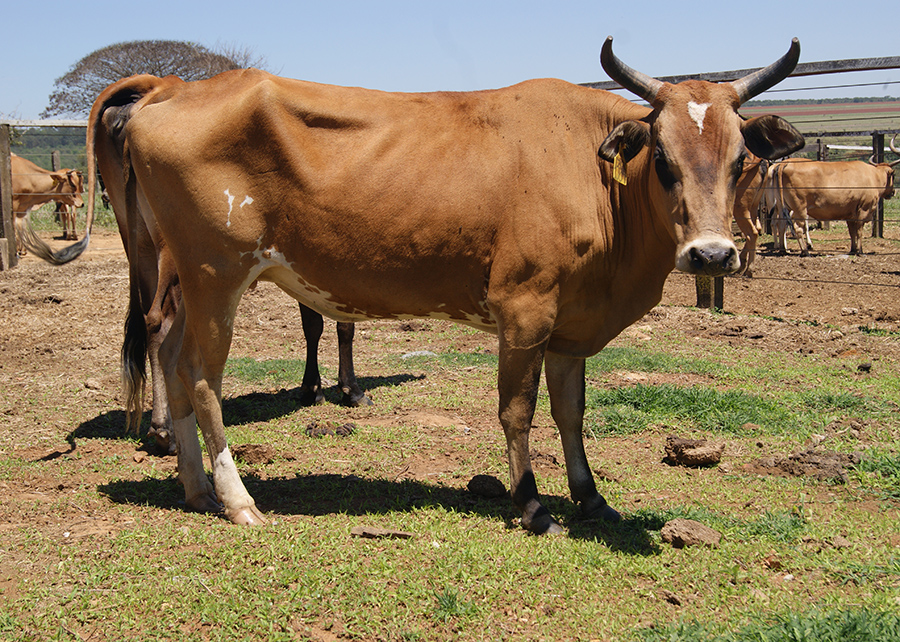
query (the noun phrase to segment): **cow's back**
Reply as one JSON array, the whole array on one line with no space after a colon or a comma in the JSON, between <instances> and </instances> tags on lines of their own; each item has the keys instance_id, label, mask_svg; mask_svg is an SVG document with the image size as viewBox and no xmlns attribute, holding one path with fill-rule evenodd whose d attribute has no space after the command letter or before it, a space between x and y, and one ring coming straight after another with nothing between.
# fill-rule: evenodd
<instances>
[{"instance_id":1,"label":"cow's back","mask_svg":"<svg viewBox=\"0 0 900 642\"><path fill-rule=\"evenodd\" d=\"M501 90L465 93L402 94L330 86L279 78L252 69L172 88L139 105L128 124L129 143L140 183L165 187L147 195L168 238L215 238L229 246L237 245L249 264L257 261L265 270L257 276L274 280L301 300L332 316L352 320L370 316L423 315L445 309L447 317L490 326L485 300L489 280L514 279L540 264L551 272L573 263L570 250L581 239L606 238L597 232L600 179L596 151L605 133L586 114L601 94L560 81L532 81ZM389 309L379 297L385 283L397 284L390 298L407 302L403 310ZM353 301L352 307L322 302Z\"/></svg>"}]
</instances>

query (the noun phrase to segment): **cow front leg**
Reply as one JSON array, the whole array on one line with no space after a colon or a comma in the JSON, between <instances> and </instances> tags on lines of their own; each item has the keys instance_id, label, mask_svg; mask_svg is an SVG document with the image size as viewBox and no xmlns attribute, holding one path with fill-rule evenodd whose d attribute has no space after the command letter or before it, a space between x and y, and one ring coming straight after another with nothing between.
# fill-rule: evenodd
<instances>
[{"instance_id":1,"label":"cow front leg","mask_svg":"<svg viewBox=\"0 0 900 642\"><path fill-rule=\"evenodd\" d=\"M337 322L337 329L339 356L339 385L343 394L342 403L347 406L352 407L369 406L374 404L359 386L355 373L353 361L353 343L355 331L355 323Z\"/></svg>"},{"instance_id":2,"label":"cow front leg","mask_svg":"<svg viewBox=\"0 0 900 642\"><path fill-rule=\"evenodd\" d=\"M302 327L306 343L306 360L303 378L300 388L300 404L306 406L319 404L324 402L324 394L322 387L318 363L318 349L324 326L324 321L322 315L299 302Z\"/></svg>"},{"instance_id":3,"label":"cow front leg","mask_svg":"<svg viewBox=\"0 0 900 642\"><path fill-rule=\"evenodd\" d=\"M544 350L543 346L523 349L506 347L501 336L498 383L500 401L499 417L506 438L510 473L512 502L522 514L521 522L524 527L536 534L556 534L565 532L540 501L530 457L529 434L535 408Z\"/></svg>"},{"instance_id":4,"label":"cow front leg","mask_svg":"<svg viewBox=\"0 0 900 642\"><path fill-rule=\"evenodd\" d=\"M862 230L866 221L860 221L848 220L847 223L851 244L849 253L852 255L862 255Z\"/></svg>"},{"instance_id":5,"label":"cow front leg","mask_svg":"<svg viewBox=\"0 0 900 642\"><path fill-rule=\"evenodd\" d=\"M610 507L603 496L597 492L593 476L586 457L583 441L583 418L585 407L585 359L566 357L548 352L545 356L545 371L553 418L559 429L563 448L570 492L573 500L580 505L583 514L587 517L597 517L615 523L621 519L619 513Z\"/></svg>"}]
</instances>

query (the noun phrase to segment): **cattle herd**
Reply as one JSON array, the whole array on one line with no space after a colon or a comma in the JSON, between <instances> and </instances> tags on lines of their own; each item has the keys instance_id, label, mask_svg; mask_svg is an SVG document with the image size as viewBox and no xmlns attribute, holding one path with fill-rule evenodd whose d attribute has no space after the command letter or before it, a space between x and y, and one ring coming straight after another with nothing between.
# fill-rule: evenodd
<instances>
[{"instance_id":1,"label":"cattle herd","mask_svg":"<svg viewBox=\"0 0 900 642\"><path fill-rule=\"evenodd\" d=\"M563 529L541 502L529 455L529 434L542 367L563 447L571 496L585 514L614 522L620 517L597 491L582 443L585 361L659 302L666 277L673 269L715 276L751 269L760 228L758 210L774 211L780 229L793 229L803 253L811 249L802 229L808 218L847 218L854 252L861 252L858 232L878 201L893 194L893 164L777 162L804 147L803 137L776 115L743 120L737 108L790 75L800 56L797 39L779 61L730 83L688 81L670 85L635 70L615 57L608 37L600 61L611 78L649 103L646 107L607 92L553 80L534 80L498 90L454 93L402 94L301 82L253 70L236 70L196 83L144 75L123 79L100 93L90 114L87 139L88 175L87 229L83 239L55 253L30 230L26 211L48 199L80 207L81 175L73 171L47 172L14 157L14 192L21 248L58 265L78 257L88 247L100 171L129 261L130 293L122 360L132 430L140 424L146 361L150 361L153 398L151 434L176 453L188 509L221 513L238 525L267 521L243 486L225 438L221 409L223 373L239 298L258 280L272 281L298 301L307 338L307 370L301 386L310 404L322 399L315 353L325 315L338 321L341 387L348 405L371 403L355 381L352 360L353 323L363 319L426 317L454 320L499 336L499 417L507 442L512 500L530 532L555 534ZM197 432L198 423L209 455L213 482L207 477ZM740 255L732 239L732 217L747 240Z\"/></svg>"}]
</instances>

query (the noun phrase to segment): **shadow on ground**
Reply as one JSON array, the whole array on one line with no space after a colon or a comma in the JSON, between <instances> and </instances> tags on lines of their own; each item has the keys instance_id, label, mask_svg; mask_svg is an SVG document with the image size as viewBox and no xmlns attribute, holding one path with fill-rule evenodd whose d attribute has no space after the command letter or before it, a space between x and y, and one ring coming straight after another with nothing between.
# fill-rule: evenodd
<instances>
[{"instance_id":1,"label":"shadow on ground","mask_svg":"<svg viewBox=\"0 0 900 642\"><path fill-rule=\"evenodd\" d=\"M447 519L457 519L457 515L472 514L503 521L508 529L519 529L516 512L508 496L495 499L481 498L464 489L424 483L416 480L397 480L365 479L354 475L321 474L261 479L255 476L244 476L243 481L260 509L268 515L302 515L315 517L330 514L375 515L426 508L438 508L447 512ZM636 555L654 555L659 549L650 536L648 526L657 530L661 525L649 524L643 519L626 517L618 524L582 519L577 508L568 499L557 496L544 496L543 501L568 529L570 538L599 542L613 550ZM120 480L99 486L100 491L116 503L147 505L170 510L184 510L183 490L173 477L169 479Z\"/></svg>"}]
</instances>

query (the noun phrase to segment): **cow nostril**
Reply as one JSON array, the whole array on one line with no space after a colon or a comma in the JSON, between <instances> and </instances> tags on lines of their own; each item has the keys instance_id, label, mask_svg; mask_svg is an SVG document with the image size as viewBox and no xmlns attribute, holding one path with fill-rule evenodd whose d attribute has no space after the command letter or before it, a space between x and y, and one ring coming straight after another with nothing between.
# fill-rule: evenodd
<instances>
[{"instance_id":1,"label":"cow nostril","mask_svg":"<svg viewBox=\"0 0 900 642\"><path fill-rule=\"evenodd\" d=\"M739 262L736 248L732 247L712 245L714 246L695 246L690 249L689 254L690 266L694 272L712 275L720 275L734 270Z\"/></svg>"},{"instance_id":2,"label":"cow nostril","mask_svg":"<svg viewBox=\"0 0 900 642\"><path fill-rule=\"evenodd\" d=\"M706 260L701 250L696 247L690 248L690 265L693 270L700 272L704 270L706 266Z\"/></svg>"}]
</instances>

